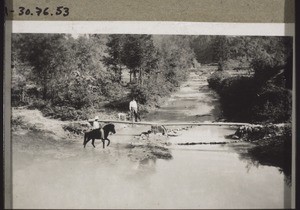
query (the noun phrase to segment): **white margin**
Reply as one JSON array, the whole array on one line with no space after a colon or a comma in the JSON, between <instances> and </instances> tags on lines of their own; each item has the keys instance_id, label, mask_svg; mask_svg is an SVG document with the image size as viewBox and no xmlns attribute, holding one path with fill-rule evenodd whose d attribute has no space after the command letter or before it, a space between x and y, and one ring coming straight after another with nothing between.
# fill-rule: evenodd
<instances>
[{"instance_id":1,"label":"white margin","mask_svg":"<svg viewBox=\"0 0 300 210\"><path fill-rule=\"evenodd\" d=\"M227 23L205 22L178 22L146 21L12 21L12 33L59 33L82 34L149 34L172 35L218 35L241 36L247 35L248 36L294 36L295 30L295 23L288 24L280 23Z\"/></svg>"}]
</instances>

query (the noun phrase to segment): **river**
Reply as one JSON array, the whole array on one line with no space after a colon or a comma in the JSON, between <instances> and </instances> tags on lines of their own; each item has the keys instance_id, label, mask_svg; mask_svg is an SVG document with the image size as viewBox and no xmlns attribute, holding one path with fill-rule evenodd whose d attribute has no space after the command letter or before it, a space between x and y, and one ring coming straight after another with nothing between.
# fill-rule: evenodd
<instances>
[{"instance_id":1,"label":"river","mask_svg":"<svg viewBox=\"0 0 300 210\"><path fill-rule=\"evenodd\" d=\"M143 159L143 160L128 158L130 151L124 146L132 141L132 136L148 129L141 126L131 127L119 126L115 135L111 137L112 142L110 147L102 149L100 144L94 149L90 145L83 149L81 141L49 143L47 147L39 144L29 153L25 143L21 143L22 139L15 137L15 142L13 148L13 208L22 208L126 208L202 208L225 209L248 208L288 208L290 199L287 195L290 189L284 180L284 176L277 167L263 166L247 157L247 151L252 145L248 143L236 143L224 137L233 133L235 128L230 127L198 126L191 127L180 131L180 135L168 138L171 143L169 149L173 159ZM207 87L206 78L192 72L188 81L159 109L146 115L146 121L175 122L194 122L215 121L219 114L218 101L217 95ZM178 143L188 143L190 142L228 142L228 144L178 145Z\"/></svg>"}]
</instances>

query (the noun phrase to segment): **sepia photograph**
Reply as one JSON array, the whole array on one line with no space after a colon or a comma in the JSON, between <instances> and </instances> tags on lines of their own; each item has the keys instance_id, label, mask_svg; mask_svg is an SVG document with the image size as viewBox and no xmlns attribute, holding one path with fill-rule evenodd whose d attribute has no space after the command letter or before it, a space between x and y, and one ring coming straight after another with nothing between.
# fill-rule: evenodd
<instances>
[{"instance_id":1,"label":"sepia photograph","mask_svg":"<svg viewBox=\"0 0 300 210\"><path fill-rule=\"evenodd\" d=\"M11 114L12 168L12 208L33 209L53 208L82 209L187 209L276 209L291 208L292 181L293 93L293 36L210 35L150 34L108 33L12 33L11 38Z\"/></svg>"}]
</instances>

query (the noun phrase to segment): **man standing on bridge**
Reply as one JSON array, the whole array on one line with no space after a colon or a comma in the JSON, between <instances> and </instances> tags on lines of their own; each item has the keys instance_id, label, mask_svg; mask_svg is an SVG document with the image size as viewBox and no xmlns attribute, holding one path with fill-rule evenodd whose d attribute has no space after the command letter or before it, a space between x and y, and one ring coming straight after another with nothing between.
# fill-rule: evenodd
<instances>
[{"instance_id":1,"label":"man standing on bridge","mask_svg":"<svg viewBox=\"0 0 300 210\"><path fill-rule=\"evenodd\" d=\"M133 97L132 101L130 101L129 105L129 109L131 113L131 117L133 117L134 114L135 120L136 123L138 118L141 122L141 119L138 113L138 108L137 103L134 97Z\"/></svg>"}]
</instances>

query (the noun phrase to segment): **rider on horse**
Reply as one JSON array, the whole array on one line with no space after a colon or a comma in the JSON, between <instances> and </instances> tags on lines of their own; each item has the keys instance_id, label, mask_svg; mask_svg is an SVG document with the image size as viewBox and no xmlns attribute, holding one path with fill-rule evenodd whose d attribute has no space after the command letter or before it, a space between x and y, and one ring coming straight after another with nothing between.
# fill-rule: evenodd
<instances>
[{"instance_id":1,"label":"rider on horse","mask_svg":"<svg viewBox=\"0 0 300 210\"><path fill-rule=\"evenodd\" d=\"M101 134L101 138L104 139L104 132L101 124L98 122L99 118L100 117L96 116L93 123L93 130L96 130L100 133L98 134Z\"/></svg>"}]
</instances>

